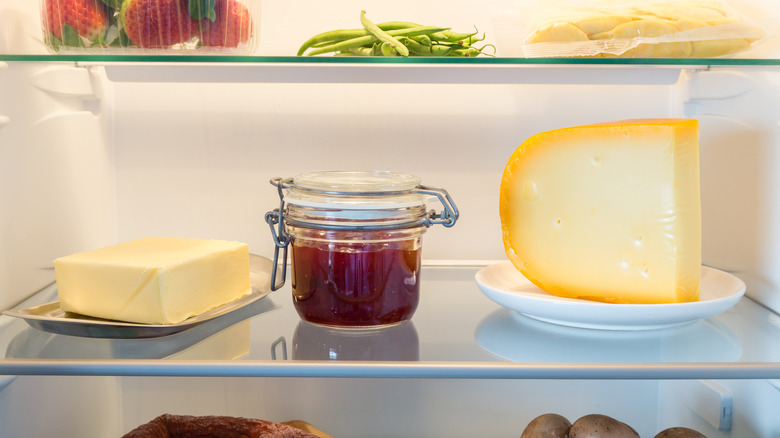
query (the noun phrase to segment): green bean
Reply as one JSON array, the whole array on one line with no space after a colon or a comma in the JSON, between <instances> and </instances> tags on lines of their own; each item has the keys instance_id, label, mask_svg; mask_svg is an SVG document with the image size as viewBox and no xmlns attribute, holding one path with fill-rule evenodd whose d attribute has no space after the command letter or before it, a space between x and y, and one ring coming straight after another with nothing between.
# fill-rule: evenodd
<instances>
[{"instance_id":1,"label":"green bean","mask_svg":"<svg viewBox=\"0 0 780 438\"><path fill-rule=\"evenodd\" d=\"M301 56L306 50L312 47L316 47L322 44L330 43L333 41L339 41L356 38L369 34L363 29L342 29L340 30L334 30L315 35L302 44L298 51L297 56Z\"/></svg>"},{"instance_id":2,"label":"green bean","mask_svg":"<svg viewBox=\"0 0 780 438\"><path fill-rule=\"evenodd\" d=\"M391 30L395 30L414 27L420 27L421 25L416 23L400 21L392 21L386 22L376 24L379 28L386 31Z\"/></svg>"},{"instance_id":3,"label":"green bean","mask_svg":"<svg viewBox=\"0 0 780 438\"><path fill-rule=\"evenodd\" d=\"M391 47L399 54L403 56L409 56L409 50L398 40L381 29L367 18L365 10L362 10L360 16L360 20L365 29L373 35L379 40L387 44ZM383 46L383 54L386 50Z\"/></svg>"},{"instance_id":4,"label":"green bean","mask_svg":"<svg viewBox=\"0 0 780 438\"><path fill-rule=\"evenodd\" d=\"M472 44L476 42L484 41L486 39L486 35L487 34L483 33L481 38L477 38L471 37L469 40L470 44Z\"/></svg>"},{"instance_id":5,"label":"green bean","mask_svg":"<svg viewBox=\"0 0 780 438\"><path fill-rule=\"evenodd\" d=\"M430 47L432 44L431 38L427 35L421 35L417 36L414 36L406 37L416 42L417 43L427 47Z\"/></svg>"},{"instance_id":6,"label":"green bean","mask_svg":"<svg viewBox=\"0 0 780 438\"><path fill-rule=\"evenodd\" d=\"M460 39L454 39L451 41L441 41L439 42L444 43L456 45L460 45L466 47L471 47L474 43L482 41L485 39L485 34L483 34L482 37L476 37L472 35L466 38Z\"/></svg>"},{"instance_id":7,"label":"green bean","mask_svg":"<svg viewBox=\"0 0 780 438\"><path fill-rule=\"evenodd\" d=\"M325 32L311 37L299 48L298 56L312 56L332 52L338 56L421 56L448 56L471 57L482 55L495 56L495 47L489 44L480 48L474 47L474 43L485 40L485 33L478 37L478 30L467 33L454 32L449 28L423 26L413 22L403 21L390 21L376 24L367 18L365 9L359 14L363 29L344 29ZM493 54L485 53L487 47L493 48Z\"/></svg>"},{"instance_id":8,"label":"green bean","mask_svg":"<svg viewBox=\"0 0 780 438\"><path fill-rule=\"evenodd\" d=\"M489 56L493 56L493 58L496 54L496 47L492 44L487 44L482 47L477 50L479 50L479 54ZM492 54L488 54L484 53L484 50L489 47L493 49L493 53Z\"/></svg>"},{"instance_id":9,"label":"green bean","mask_svg":"<svg viewBox=\"0 0 780 438\"><path fill-rule=\"evenodd\" d=\"M344 29L327 31L313 36L305 42L300 47L297 55L300 56L309 48L331 43L368 35L371 34L364 28L358 29ZM385 31L422 27L421 25L415 23L399 21L392 21L376 24L379 28Z\"/></svg>"},{"instance_id":10,"label":"green bean","mask_svg":"<svg viewBox=\"0 0 780 438\"><path fill-rule=\"evenodd\" d=\"M455 42L462 41L466 40L472 42L474 42L469 39L478 33L478 31L473 32L469 33L458 33L447 30L437 34L431 35L431 38L437 41L446 42Z\"/></svg>"},{"instance_id":11,"label":"green bean","mask_svg":"<svg viewBox=\"0 0 780 438\"><path fill-rule=\"evenodd\" d=\"M446 41L448 37L447 36L444 32L445 31L441 31L439 32L435 32L428 34L430 38L434 41ZM449 29L444 29L447 30Z\"/></svg>"},{"instance_id":12,"label":"green bean","mask_svg":"<svg viewBox=\"0 0 780 438\"><path fill-rule=\"evenodd\" d=\"M448 56L452 50L450 46L442 44L433 44L431 47L431 52L432 56Z\"/></svg>"},{"instance_id":13,"label":"green bean","mask_svg":"<svg viewBox=\"0 0 780 438\"><path fill-rule=\"evenodd\" d=\"M366 35L359 37L345 40L322 46L310 51L306 56L312 56L323 53L343 51L353 48L372 44L379 41L374 35ZM439 32L447 28L425 26L386 31L392 36L411 36L427 34L434 32Z\"/></svg>"},{"instance_id":14,"label":"green bean","mask_svg":"<svg viewBox=\"0 0 780 438\"><path fill-rule=\"evenodd\" d=\"M371 56L374 54L373 51L373 47L359 47L350 49L347 50L339 53L347 54L345 55L360 56Z\"/></svg>"},{"instance_id":15,"label":"green bean","mask_svg":"<svg viewBox=\"0 0 780 438\"><path fill-rule=\"evenodd\" d=\"M386 42L382 42L380 46L380 49L383 56L397 56L400 54L399 53L394 47L391 43ZM403 56L408 56L408 50L406 50L406 55Z\"/></svg>"},{"instance_id":16,"label":"green bean","mask_svg":"<svg viewBox=\"0 0 780 438\"><path fill-rule=\"evenodd\" d=\"M470 46L466 46L461 44L439 43L433 43L429 46L420 43L409 37L402 37L398 39L409 49L411 55L420 56L475 56L479 54L479 50Z\"/></svg>"},{"instance_id":17,"label":"green bean","mask_svg":"<svg viewBox=\"0 0 780 438\"><path fill-rule=\"evenodd\" d=\"M407 37L398 38L408 49L411 54L419 56L431 56L431 46L429 45L427 46L418 42L411 38Z\"/></svg>"},{"instance_id":18,"label":"green bean","mask_svg":"<svg viewBox=\"0 0 780 438\"><path fill-rule=\"evenodd\" d=\"M495 50L495 47L491 45L487 45L480 48L470 47L454 50L451 51L448 56L467 57L476 57L480 55L493 56L495 55L489 55L484 53L484 49L487 47L493 47Z\"/></svg>"},{"instance_id":19,"label":"green bean","mask_svg":"<svg viewBox=\"0 0 780 438\"><path fill-rule=\"evenodd\" d=\"M472 48L465 48L459 49L451 50L447 56L458 57L473 57L478 55L479 53L478 49Z\"/></svg>"}]
</instances>

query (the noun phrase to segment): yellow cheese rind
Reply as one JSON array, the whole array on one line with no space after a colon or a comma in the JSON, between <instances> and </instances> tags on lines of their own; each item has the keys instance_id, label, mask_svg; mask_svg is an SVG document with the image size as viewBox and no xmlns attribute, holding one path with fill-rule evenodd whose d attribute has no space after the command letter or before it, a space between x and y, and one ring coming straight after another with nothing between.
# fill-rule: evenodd
<instances>
[{"instance_id":1,"label":"yellow cheese rind","mask_svg":"<svg viewBox=\"0 0 780 438\"><path fill-rule=\"evenodd\" d=\"M525 277L543 290L558 296L615 303L671 303L697 301L700 294L701 232L698 137L698 121L690 119L653 119L623 121L560 129L534 135L517 148L508 161L501 181L500 206L502 236L507 256Z\"/></svg>"},{"instance_id":2,"label":"yellow cheese rind","mask_svg":"<svg viewBox=\"0 0 780 438\"><path fill-rule=\"evenodd\" d=\"M150 237L58 258L54 262L60 307L65 311L106 319L149 324L175 324L245 296L251 293L248 246L244 243L215 240L157 237Z\"/></svg>"}]
</instances>

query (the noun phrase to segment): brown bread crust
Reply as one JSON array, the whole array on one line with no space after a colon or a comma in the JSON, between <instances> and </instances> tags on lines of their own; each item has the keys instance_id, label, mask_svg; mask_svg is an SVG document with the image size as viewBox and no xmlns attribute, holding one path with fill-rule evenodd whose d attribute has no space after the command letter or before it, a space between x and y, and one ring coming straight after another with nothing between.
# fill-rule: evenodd
<instances>
[{"instance_id":1,"label":"brown bread crust","mask_svg":"<svg viewBox=\"0 0 780 438\"><path fill-rule=\"evenodd\" d=\"M317 438L317 436L291 426L263 420L224 416L195 416L163 414L150 422L142 425L127 433L121 438L260 438Z\"/></svg>"}]
</instances>

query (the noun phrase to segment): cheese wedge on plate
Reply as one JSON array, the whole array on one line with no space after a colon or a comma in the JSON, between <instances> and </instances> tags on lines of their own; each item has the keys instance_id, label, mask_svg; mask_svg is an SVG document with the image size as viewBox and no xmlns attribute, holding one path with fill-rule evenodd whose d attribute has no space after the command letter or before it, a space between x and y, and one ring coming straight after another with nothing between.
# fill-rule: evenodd
<instances>
[{"instance_id":1,"label":"cheese wedge on plate","mask_svg":"<svg viewBox=\"0 0 780 438\"><path fill-rule=\"evenodd\" d=\"M215 240L157 237L149 237L59 258L54 261L56 281L61 310L106 319L149 324L175 324L245 296L251 294L248 247L246 243Z\"/></svg>"},{"instance_id":2,"label":"cheese wedge on plate","mask_svg":"<svg viewBox=\"0 0 780 438\"><path fill-rule=\"evenodd\" d=\"M534 135L517 148L506 165L500 187L500 212L503 242L508 257L521 273L542 290L558 296L613 303L673 303L697 301L700 295L701 231L698 130L698 121L691 119L651 119L622 121L559 129Z\"/></svg>"}]
</instances>

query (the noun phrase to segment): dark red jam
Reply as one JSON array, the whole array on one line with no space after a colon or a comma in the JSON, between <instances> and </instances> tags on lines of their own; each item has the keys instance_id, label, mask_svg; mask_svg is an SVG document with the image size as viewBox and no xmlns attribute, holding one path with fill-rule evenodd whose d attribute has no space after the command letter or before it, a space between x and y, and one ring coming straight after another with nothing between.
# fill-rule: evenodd
<instances>
[{"instance_id":1,"label":"dark red jam","mask_svg":"<svg viewBox=\"0 0 780 438\"><path fill-rule=\"evenodd\" d=\"M303 320L316 324L354 328L393 325L408 320L416 310L419 300L420 262L420 236L399 240L380 241L387 232L366 231L361 239L348 242L327 242L293 238L291 243L292 259L292 285L295 308Z\"/></svg>"}]
</instances>

